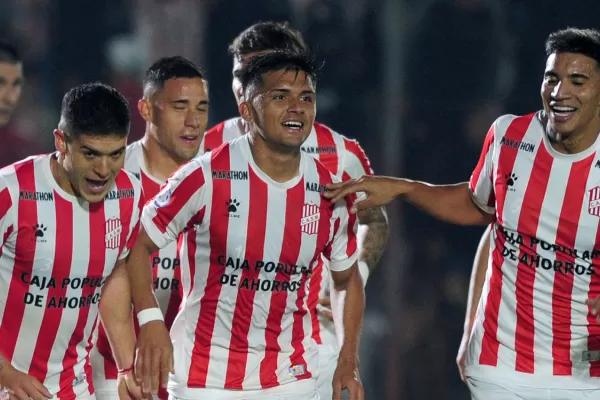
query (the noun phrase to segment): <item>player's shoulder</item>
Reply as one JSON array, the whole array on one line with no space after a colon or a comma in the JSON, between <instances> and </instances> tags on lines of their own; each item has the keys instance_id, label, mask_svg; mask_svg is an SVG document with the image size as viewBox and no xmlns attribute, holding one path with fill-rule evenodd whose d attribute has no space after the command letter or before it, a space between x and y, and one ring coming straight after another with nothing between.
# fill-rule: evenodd
<instances>
[{"instance_id":1,"label":"player's shoulder","mask_svg":"<svg viewBox=\"0 0 600 400\"><path fill-rule=\"evenodd\" d=\"M540 118L540 112L534 112L526 115L504 114L497 118L493 123L490 131L493 132L494 138L498 141L505 137L509 137L514 134L528 129L532 123L538 125L541 129Z\"/></svg>"},{"instance_id":2,"label":"player's shoulder","mask_svg":"<svg viewBox=\"0 0 600 400\"><path fill-rule=\"evenodd\" d=\"M213 150L217 147L224 143L235 139L247 133L247 125L242 117L236 117L220 122L205 132L203 140L203 145L202 147L206 153Z\"/></svg>"},{"instance_id":3,"label":"player's shoulder","mask_svg":"<svg viewBox=\"0 0 600 400\"><path fill-rule=\"evenodd\" d=\"M6 166L0 169L0 178L5 181L10 183L14 180L17 184L17 176L20 175L19 181L30 179L35 180L35 170L40 170L44 169L50 170L50 162L51 154L42 154L40 155L33 155L9 165Z\"/></svg>"},{"instance_id":4,"label":"player's shoulder","mask_svg":"<svg viewBox=\"0 0 600 400\"><path fill-rule=\"evenodd\" d=\"M124 167L125 170L132 173L139 179L139 176L141 168L141 164L143 161L143 148L140 139L128 145L126 148Z\"/></svg>"},{"instance_id":5,"label":"player's shoulder","mask_svg":"<svg viewBox=\"0 0 600 400\"><path fill-rule=\"evenodd\" d=\"M137 199L139 193L141 193L142 189L141 182L137 176L132 172L128 171L125 169L121 169L117 175L115 179L115 184L114 186L117 191L129 189L133 190L132 194L134 192Z\"/></svg>"}]
</instances>

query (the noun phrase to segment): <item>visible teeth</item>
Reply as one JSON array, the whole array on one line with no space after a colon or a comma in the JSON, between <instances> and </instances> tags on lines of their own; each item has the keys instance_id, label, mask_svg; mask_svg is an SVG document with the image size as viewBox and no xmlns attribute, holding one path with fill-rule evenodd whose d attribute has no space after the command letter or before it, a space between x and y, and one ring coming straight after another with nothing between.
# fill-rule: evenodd
<instances>
[{"instance_id":1,"label":"visible teeth","mask_svg":"<svg viewBox=\"0 0 600 400\"><path fill-rule=\"evenodd\" d=\"M301 122L291 121L287 121L283 123L286 126L298 128L302 127L302 123Z\"/></svg>"},{"instance_id":2,"label":"visible teeth","mask_svg":"<svg viewBox=\"0 0 600 400\"><path fill-rule=\"evenodd\" d=\"M573 107L567 107L553 106L552 109L559 112L569 112L574 111L577 109Z\"/></svg>"}]
</instances>

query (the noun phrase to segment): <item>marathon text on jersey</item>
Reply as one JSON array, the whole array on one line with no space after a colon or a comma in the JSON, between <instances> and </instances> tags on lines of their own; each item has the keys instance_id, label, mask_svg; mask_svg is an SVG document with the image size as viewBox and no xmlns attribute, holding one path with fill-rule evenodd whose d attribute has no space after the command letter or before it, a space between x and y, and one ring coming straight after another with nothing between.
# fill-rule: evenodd
<instances>
[{"instance_id":1,"label":"marathon text on jersey","mask_svg":"<svg viewBox=\"0 0 600 400\"><path fill-rule=\"evenodd\" d=\"M134 189L118 189L120 190L115 190L108 192L105 198L107 200L116 200L134 197L135 193Z\"/></svg>"},{"instance_id":2,"label":"marathon text on jersey","mask_svg":"<svg viewBox=\"0 0 600 400\"><path fill-rule=\"evenodd\" d=\"M238 170L231 171L229 170L213 170L212 173L212 179L233 180L248 180L249 178L248 171Z\"/></svg>"},{"instance_id":3,"label":"marathon text on jersey","mask_svg":"<svg viewBox=\"0 0 600 400\"><path fill-rule=\"evenodd\" d=\"M501 141L501 145L502 145L514 148L528 152L533 153L535 149L535 145L534 144L522 141L510 139L505 137L502 137Z\"/></svg>"},{"instance_id":4,"label":"marathon text on jersey","mask_svg":"<svg viewBox=\"0 0 600 400\"><path fill-rule=\"evenodd\" d=\"M54 201L54 197L52 192L41 192L35 191L37 192L25 191L20 191L19 194L19 200L42 201Z\"/></svg>"}]
</instances>

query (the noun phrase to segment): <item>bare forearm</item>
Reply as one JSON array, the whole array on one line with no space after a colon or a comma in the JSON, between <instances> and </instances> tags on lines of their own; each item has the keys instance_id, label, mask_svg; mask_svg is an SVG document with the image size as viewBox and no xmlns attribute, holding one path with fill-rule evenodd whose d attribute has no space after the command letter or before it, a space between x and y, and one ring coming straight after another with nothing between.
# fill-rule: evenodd
<instances>
[{"instance_id":1,"label":"bare forearm","mask_svg":"<svg viewBox=\"0 0 600 400\"><path fill-rule=\"evenodd\" d=\"M492 220L492 215L486 214L473 203L467 183L463 183L451 185L433 185L426 183L413 181L409 181L411 186L409 191L407 191L405 197L410 202L436 218L450 223L462 225L476 225L489 224Z\"/></svg>"},{"instance_id":2,"label":"bare forearm","mask_svg":"<svg viewBox=\"0 0 600 400\"><path fill-rule=\"evenodd\" d=\"M485 279L488 263L490 249L491 231L491 224L485 231L480 241L475 257L471 275L468 295L464 329L469 333L472 328L473 322L474 322L478 304L480 300Z\"/></svg>"},{"instance_id":3,"label":"bare forearm","mask_svg":"<svg viewBox=\"0 0 600 400\"><path fill-rule=\"evenodd\" d=\"M132 310L130 286L128 278L126 266L120 263L114 270L103 289L101 301L99 307L100 318L110 344L118 369L124 369L128 368L133 364L135 349L135 333L132 315Z\"/></svg>"},{"instance_id":4,"label":"bare forearm","mask_svg":"<svg viewBox=\"0 0 600 400\"><path fill-rule=\"evenodd\" d=\"M340 355L340 359L346 359L350 361L355 361L358 357L358 352L365 305L365 300L364 291L360 276L356 264L352 268L351 275L346 281L341 284L334 279L334 286L332 292L332 305L337 304L339 307L333 307L335 328L338 333L338 339L341 345ZM344 334L340 335L341 331Z\"/></svg>"},{"instance_id":5,"label":"bare forearm","mask_svg":"<svg viewBox=\"0 0 600 400\"><path fill-rule=\"evenodd\" d=\"M153 288L153 279L150 261L150 255L157 250L156 246L152 242L143 229L142 229L136 243L133 247L128 258L127 267L131 291L131 295L136 313L149 308L157 308L158 304L154 295Z\"/></svg>"},{"instance_id":6,"label":"bare forearm","mask_svg":"<svg viewBox=\"0 0 600 400\"><path fill-rule=\"evenodd\" d=\"M387 242L389 229L387 216L384 208L380 207L362 211L358 213L359 225L357 235L359 250L359 261L366 263L370 271L373 271L380 259Z\"/></svg>"}]
</instances>

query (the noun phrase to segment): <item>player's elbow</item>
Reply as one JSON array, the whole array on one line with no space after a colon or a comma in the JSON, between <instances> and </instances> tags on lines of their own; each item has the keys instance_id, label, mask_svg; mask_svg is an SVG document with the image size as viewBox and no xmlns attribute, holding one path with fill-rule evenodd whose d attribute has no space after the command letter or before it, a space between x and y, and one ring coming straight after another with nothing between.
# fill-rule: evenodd
<instances>
[{"instance_id":1,"label":"player's elbow","mask_svg":"<svg viewBox=\"0 0 600 400\"><path fill-rule=\"evenodd\" d=\"M334 289L338 291L344 291L348 289L353 283L357 283L362 288L361 278L359 272L357 263L355 262L351 267L343 271L332 271L331 273L333 285Z\"/></svg>"}]
</instances>

